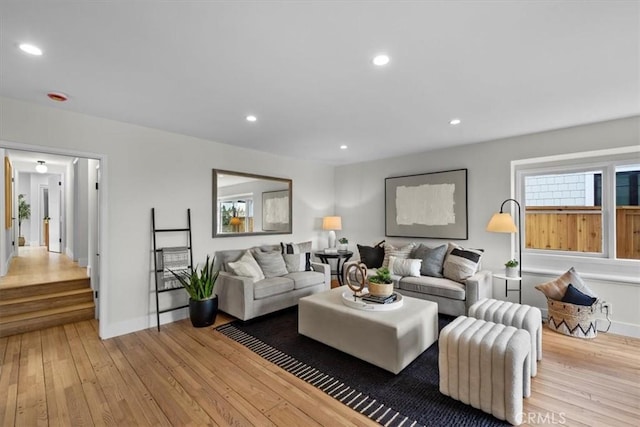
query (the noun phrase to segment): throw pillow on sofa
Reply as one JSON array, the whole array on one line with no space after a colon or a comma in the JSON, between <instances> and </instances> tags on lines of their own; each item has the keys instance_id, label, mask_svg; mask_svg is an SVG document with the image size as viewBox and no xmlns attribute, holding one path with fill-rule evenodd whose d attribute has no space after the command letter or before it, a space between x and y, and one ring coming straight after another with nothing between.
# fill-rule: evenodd
<instances>
[{"instance_id":1,"label":"throw pillow on sofa","mask_svg":"<svg viewBox=\"0 0 640 427\"><path fill-rule=\"evenodd\" d=\"M360 257L360 261L365 264L369 268L378 268L382 266L384 258L385 253L384 248L384 240L377 244L372 247L370 246L364 246L357 244L358 249Z\"/></svg>"},{"instance_id":2,"label":"throw pillow on sofa","mask_svg":"<svg viewBox=\"0 0 640 427\"><path fill-rule=\"evenodd\" d=\"M451 280L459 282L463 282L472 276L478 271L481 258L484 251L481 249L466 249L449 242L448 253L444 261L443 272L444 277Z\"/></svg>"},{"instance_id":3,"label":"throw pillow on sofa","mask_svg":"<svg viewBox=\"0 0 640 427\"><path fill-rule=\"evenodd\" d=\"M305 271L311 271L311 261L312 241L305 241L307 242L295 243L287 243L281 242L282 254L302 254L305 259Z\"/></svg>"},{"instance_id":4,"label":"throw pillow on sofa","mask_svg":"<svg viewBox=\"0 0 640 427\"><path fill-rule=\"evenodd\" d=\"M384 250L385 252L382 267L389 267L389 256L395 256L396 258L405 259L409 258L410 253L415 247L415 243L411 243L405 246L401 247L397 247L392 245L388 243L384 243Z\"/></svg>"},{"instance_id":5,"label":"throw pillow on sofa","mask_svg":"<svg viewBox=\"0 0 640 427\"><path fill-rule=\"evenodd\" d=\"M433 248L431 248L425 245L421 244L412 251L410 255L411 259L422 259L420 274L424 276L428 276L440 278L444 277L442 273L443 269L443 266L448 247L446 244Z\"/></svg>"},{"instance_id":6,"label":"throw pillow on sofa","mask_svg":"<svg viewBox=\"0 0 640 427\"><path fill-rule=\"evenodd\" d=\"M561 301L565 294L570 283L578 290L591 297L598 297L584 282L573 266L569 270L557 278L539 285L535 286L535 288L543 293L547 297L554 300Z\"/></svg>"},{"instance_id":7,"label":"throw pillow on sofa","mask_svg":"<svg viewBox=\"0 0 640 427\"><path fill-rule=\"evenodd\" d=\"M391 275L419 277L420 275L420 268L423 260L417 259L405 259L397 258L394 256L390 256L389 261L389 270Z\"/></svg>"},{"instance_id":8,"label":"throw pillow on sofa","mask_svg":"<svg viewBox=\"0 0 640 427\"><path fill-rule=\"evenodd\" d=\"M282 276L288 274L285 262L281 253L279 252L265 252L259 249L255 249L253 254L265 277L269 278Z\"/></svg>"},{"instance_id":9,"label":"throw pillow on sofa","mask_svg":"<svg viewBox=\"0 0 640 427\"><path fill-rule=\"evenodd\" d=\"M228 267L234 275L248 277L252 278L254 282L264 279L265 277L260 267L254 258L250 251L247 250L237 261L227 263Z\"/></svg>"}]
</instances>

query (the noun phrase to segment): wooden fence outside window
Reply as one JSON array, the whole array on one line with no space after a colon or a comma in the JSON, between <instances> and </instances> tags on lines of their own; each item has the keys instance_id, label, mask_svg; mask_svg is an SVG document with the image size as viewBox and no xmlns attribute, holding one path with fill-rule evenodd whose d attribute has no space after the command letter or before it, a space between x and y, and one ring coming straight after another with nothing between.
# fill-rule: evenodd
<instances>
[{"instance_id":1,"label":"wooden fence outside window","mask_svg":"<svg viewBox=\"0 0 640 427\"><path fill-rule=\"evenodd\" d=\"M539 249L598 253L602 253L602 214L601 207L567 206L528 206L525 210L525 247L531 249ZM616 210L616 226L617 258L632 259L640 259L640 206L619 206Z\"/></svg>"}]
</instances>

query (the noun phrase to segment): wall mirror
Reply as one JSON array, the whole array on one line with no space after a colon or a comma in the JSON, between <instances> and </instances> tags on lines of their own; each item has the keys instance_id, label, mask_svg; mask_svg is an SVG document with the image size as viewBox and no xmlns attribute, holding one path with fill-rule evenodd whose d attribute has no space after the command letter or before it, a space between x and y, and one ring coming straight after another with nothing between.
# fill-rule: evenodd
<instances>
[{"instance_id":1,"label":"wall mirror","mask_svg":"<svg viewBox=\"0 0 640 427\"><path fill-rule=\"evenodd\" d=\"M292 179L272 177L239 172L213 169L213 237L229 237L243 235L270 234L292 234Z\"/></svg>"}]
</instances>

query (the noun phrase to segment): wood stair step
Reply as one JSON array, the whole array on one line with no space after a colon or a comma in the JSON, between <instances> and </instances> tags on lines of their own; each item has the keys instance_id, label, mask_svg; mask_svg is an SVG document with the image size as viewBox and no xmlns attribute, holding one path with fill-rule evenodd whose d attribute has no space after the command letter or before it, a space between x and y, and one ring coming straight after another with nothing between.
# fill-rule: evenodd
<instances>
[{"instance_id":1,"label":"wood stair step","mask_svg":"<svg viewBox=\"0 0 640 427\"><path fill-rule=\"evenodd\" d=\"M54 282L37 284L22 286L18 285L5 287L0 288L0 300L2 301L19 298L23 298L36 295L46 295L70 290L86 288L90 288L90 279L88 276L87 278L66 280Z\"/></svg>"},{"instance_id":2,"label":"wood stair step","mask_svg":"<svg viewBox=\"0 0 640 427\"><path fill-rule=\"evenodd\" d=\"M83 288L81 289L74 289L46 295L37 295L0 301L0 319L18 314L55 308L93 301L93 290L90 288Z\"/></svg>"},{"instance_id":3,"label":"wood stair step","mask_svg":"<svg viewBox=\"0 0 640 427\"><path fill-rule=\"evenodd\" d=\"M93 319L95 312L95 305L93 301L68 306L17 314L0 318L0 337L2 337L42 329L67 323Z\"/></svg>"}]
</instances>

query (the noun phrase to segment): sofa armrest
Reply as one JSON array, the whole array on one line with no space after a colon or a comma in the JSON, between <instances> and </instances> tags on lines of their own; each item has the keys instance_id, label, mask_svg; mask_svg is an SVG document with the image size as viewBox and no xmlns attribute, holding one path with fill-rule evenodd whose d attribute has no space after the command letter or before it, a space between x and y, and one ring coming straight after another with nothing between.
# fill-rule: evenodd
<instances>
[{"instance_id":1,"label":"sofa armrest","mask_svg":"<svg viewBox=\"0 0 640 427\"><path fill-rule=\"evenodd\" d=\"M466 287L466 309L468 310L471 305L483 298L493 298L492 291L493 288L492 283L492 272L488 270L481 270L465 281Z\"/></svg>"},{"instance_id":2,"label":"sofa armrest","mask_svg":"<svg viewBox=\"0 0 640 427\"><path fill-rule=\"evenodd\" d=\"M313 271L319 272L324 274L325 289L330 291L331 287L331 269L330 265L322 263L315 262L311 262L311 267Z\"/></svg>"},{"instance_id":3,"label":"sofa armrest","mask_svg":"<svg viewBox=\"0 0 640 427\"><path fill-rule=\"evenodd\" d=\"M242 320L247 320L253 317L254 282L251 278L232 275L227 272L220 272L216 282L215 291L218 296L218 302L220 310Z\"/></svg>"}]
</instances>

